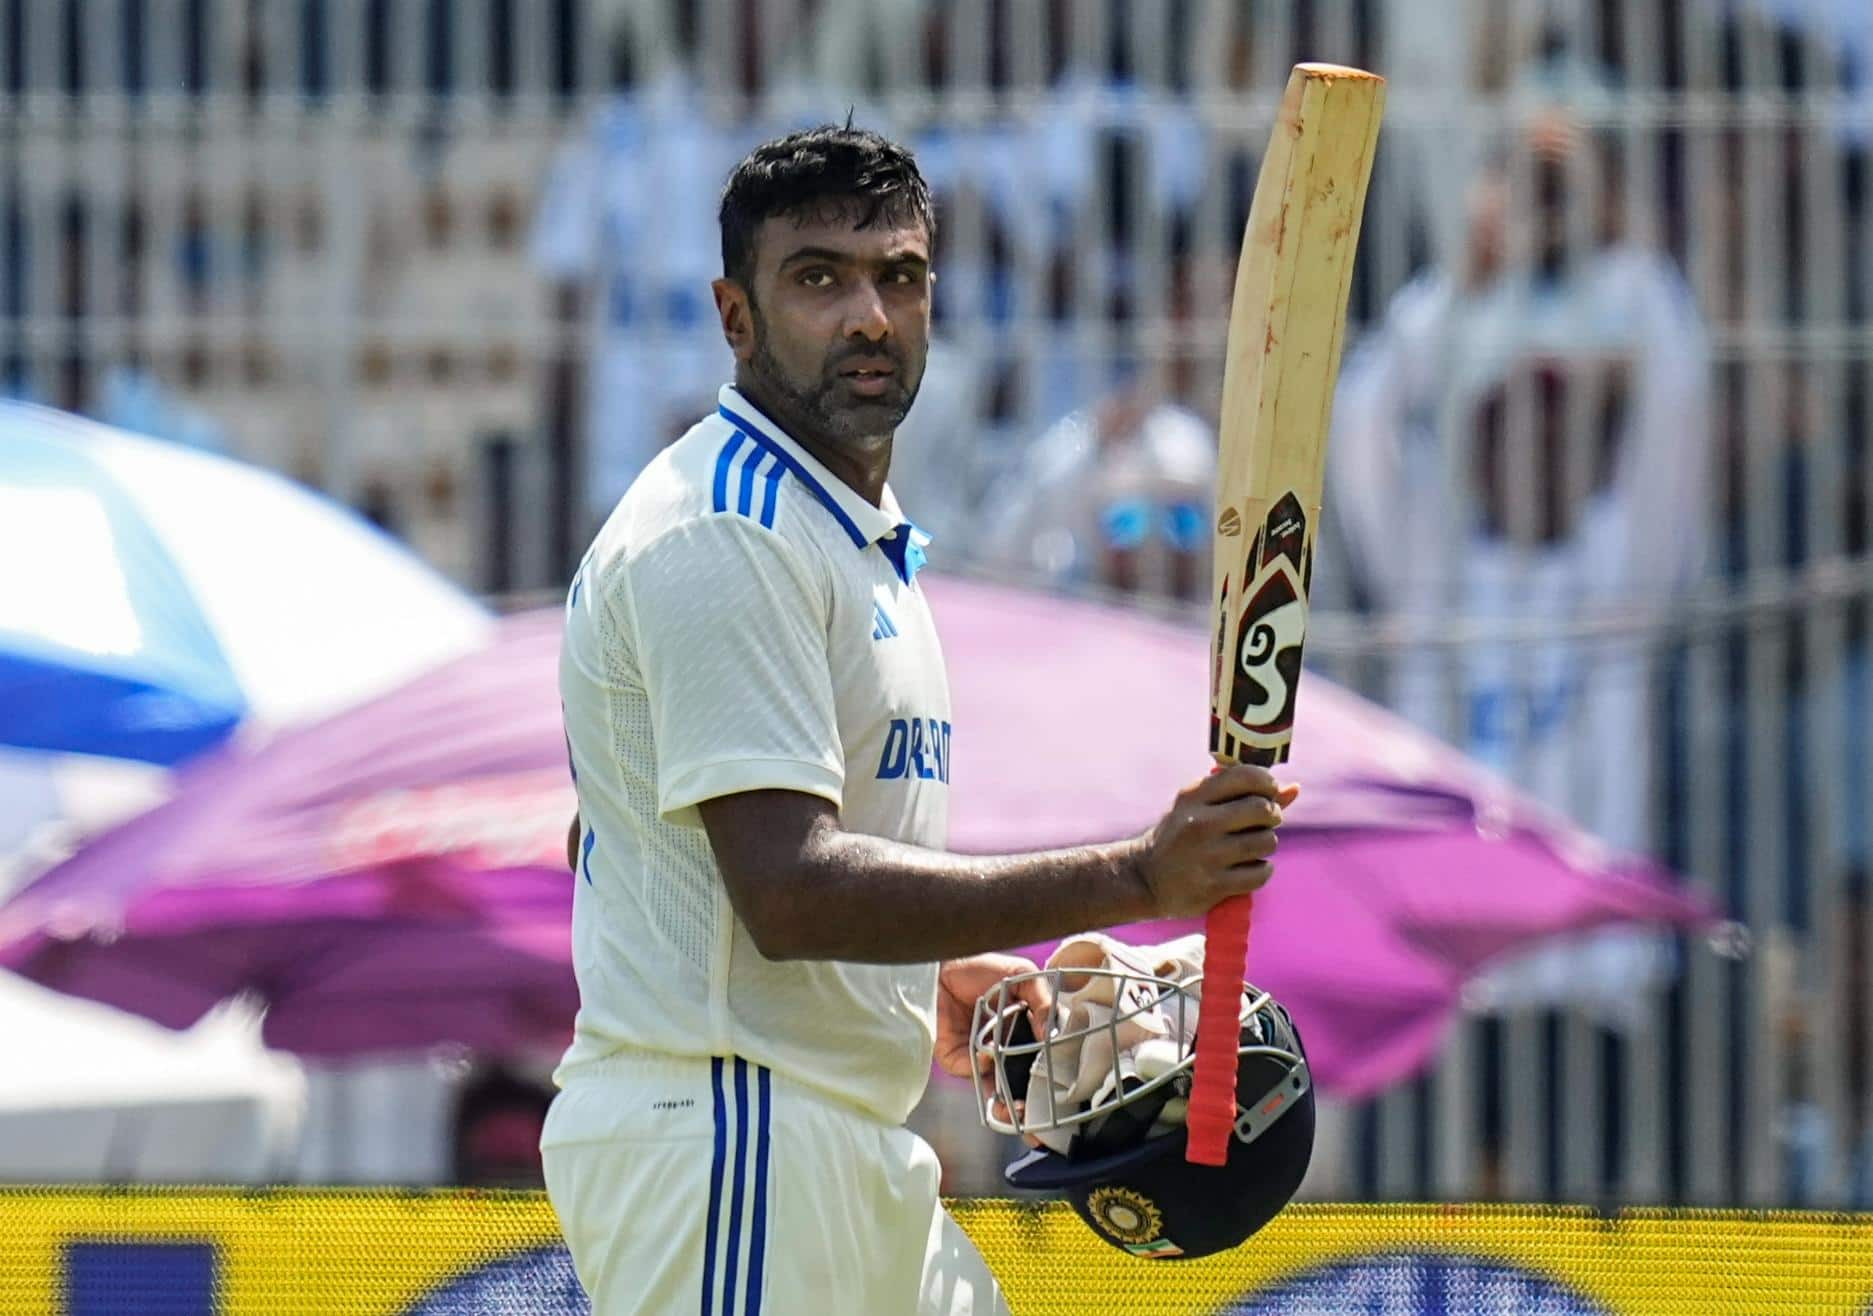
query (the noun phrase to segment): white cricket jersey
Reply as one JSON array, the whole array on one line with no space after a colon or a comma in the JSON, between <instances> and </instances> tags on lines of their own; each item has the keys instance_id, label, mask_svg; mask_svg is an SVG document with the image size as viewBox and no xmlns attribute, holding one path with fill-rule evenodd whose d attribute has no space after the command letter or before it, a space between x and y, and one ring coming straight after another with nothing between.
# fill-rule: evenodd
<instances>
[{"instance_id":1,"label":"white cricket jersey","mask_svg":"<svg viewBox=\"0 0 1873 1316\"><path fill-rule=\"evenodd\" d=\"M734 913L695 806L718 796L764 788L798 790L836 803L845 829L934 848L946 843L950 737L948 686L933 621L915 575L927 537L901 515L888 488L880 508L865 501L729 386L721 389L719 408L651 462L613 512L578 570L569 597L559 681L582 821L572 940L582 1003L561 1076L627 1047L684 1056L742 1056L896 1123L919 1101L932 1060L936 966L766 960Z\"/></svg>"}]
</instances>

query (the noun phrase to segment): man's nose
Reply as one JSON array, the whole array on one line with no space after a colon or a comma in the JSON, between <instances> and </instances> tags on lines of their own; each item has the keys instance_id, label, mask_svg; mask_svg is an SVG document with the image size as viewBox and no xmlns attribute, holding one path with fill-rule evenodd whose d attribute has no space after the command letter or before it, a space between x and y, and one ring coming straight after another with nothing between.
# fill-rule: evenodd
<instances>
[{"instance_id":1,"label":"man's nose","mask_svg":"<svg viewBox=\"0 0 1873 1316\"><path fill-rule=\"evenodd\" d=\"M848 304L846 314L845 333L847 337L860 337L873 342L881 341L888 336L891 326L878 289L868 279L856 285Z\"/></svg>"}]
</instances>

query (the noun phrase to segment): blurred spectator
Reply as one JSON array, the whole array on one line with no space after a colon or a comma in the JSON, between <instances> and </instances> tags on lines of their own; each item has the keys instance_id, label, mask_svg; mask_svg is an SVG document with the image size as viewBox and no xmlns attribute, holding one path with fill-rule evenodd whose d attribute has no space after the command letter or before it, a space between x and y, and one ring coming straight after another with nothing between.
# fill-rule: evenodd
<instances>
[{"instance_id":1,"label":"blurred spectator","mask_svg":"<svg viewBox=\"0 0 1873 1316\"><path fill-rule=\"evenodd\" d=\"M1710 434L1705 333L1682 278L1666 259L1620 235L1617 185L1607 150L1563 113L1545 111L1474 188L1464 268L1428 271L1399 292L1380 325L1349 359L1340 388L1328 486L1355 590L1365 606L1444 629L1453 615L1483 622L1546 621L1582 610L1653 610L1677 598L1706 568ZM1579 642L1499 643L1425 652L1400 664L1391 695L1403 709L1622 847L1649 845L1646 756L1597 752L1642 737L1647 660L1633 648L1597 652Z\"/></svg>"},{"instance_id":2,"label":"blurred spectator","mask_svg":"<svg viewBox=\"0 0 1873 1316\"><path fill-rule=\"evenodd\" d=\"M1629 748L1658 740L1648 694L1658 665L1645 637L1594 641L1540 633L1557 620L1587 612L1644 619L1675 602L1706 570L1710 433L1706 334L1683 279L1667 259L1623 234L1621 185L1610 143L1590 135L1556 97L1535 115L1471 191L1467 253L1460 269L1429 271L1400 291L1377 330L1347 362L1336 407L1327 521L1343 538L1350 586L1363 606L1401 619L1420 640L1394 667L1388 698L1403 711L1621 848L1654 847L1652 755ZM1586 999L1616 1017L1643 1008L1635 988L1659 968L1649 941L1607 936L1492 974L1477 999L1506 1007L1520 1000ZM1497 628L1496 636L1450 648L1434 643L1459 620ZM1578 71L1544 65L1534 82L1570 95L1582 86ZM1511 638L1502 631L1526 624L1541 638Z\"/></svg>"},{"instance_id":3,"label":"blurred spectator","mask_svg":"<svg viewBox=\"0 0 1873 1316\"><path fill-rule=\"evenodd\" d=\"M984 509L985 554L1006 569L1061 585L1086 585L1195 601L1206 597L1210 570L1210 510L1215 464L1215 431L1199 416L1158 396L1136 378L1094 406L1068 414L1037 439L1023 455L1018 468L992 488Z\"/></svg>"},{"instance_id":4,"label":"blurred spectator","mask_svg":"<svg viewBox=\"0 0 1873 1316\"><path fill-rule=\"evenodd\" d=\"M1519 88L1535 109L1469 191L1467 241L1456 269L1432 269L1405 287L1342 373L1324 519L1348 558L1344 575L1358 603L1403 625L1415 640L1390 669L1389 702L1622 849L1658 848L1654 752L1666 734L1651 695L1663 662L1648 626L1707 572L1712 451L1708 343L1686 283L1668 259L1628 234L1619 155L1572 108L1601 91L1596 74L1550 59L1526 71ZM1646 1020L1650 987L1671 971L1670 944L1636 929L1558 941L1487 970L1465 994L1472 1007L1502 1015L1574 1005L1609 1023L1634 1028ZM1504 1192L1506 1029L1493 1018L1479 1032L1479 1144L1485 1192ZM1599 1069L1594 1167L1600 1184L1618 1182L1627 1130L1615 1063ZM1558 1086L1567 1063L1555 1014L1541 1028L1543 1082ZM1616 615L1636 632L1569 635L1560 623ZM1558 1191L1559 1144L1548 1146L1538 1182ZM1480 633L1452 644L1439 643L1473 624Z\"/></svg>"},{"instance_id":5,"label":"blurred spectator","mask_svg":"<svg viewBox=\"0 0 1873 1316\"><path fill-rule=\"evenodd\" d=\"M1192 27L1188 0L1154 6L1148 18L1118 0L1099 0L1071 11L1061 5L1038 5L1021 19L1046 38L1043 51L1015 51L1004 38L1015 24L993 24L972 67L956 67L952 55L963 10L933 5L924 19L925 72L935 89L972 90L981 82L1006 93L986 116L934 115L914 136L919 161L945 213L937 299L938 316L997 334L1002 368L991 389L994 417L1030 427L1082 405L1138 347L1126 336L1161 310L1174 262L1203 189L1209 133L1194 101L1181 94L1185 60L1176 53Z\"/></svg>"},{"instance_id":6,"label":"blurred spectator","mask_svg":"<svg viewBox=\"0 0 1873 1316\"><path fill-rule=\"evenodd\" d=\"M581 327L586 371L584 510L593 519L606 513L649 459L710 409L716 388L732 374L732 359L716 322L708 285L721 272L716 210L720 187L741 152L743 133L722 118L720 104L707 96L685 60L673 57L638 84L626 84L600 105L556 160L538 213L533 242L535 265L562 285L562 318Z\"/></svg>"},{"instance_id":7,"label":"blurred spectator","mask_svg":"<svg viewBox=\"0 0 1873 1316\"><path fill-rule=\"evenodd\" d=\"M545 1085L527 1080L504 1066L496 1065L468 1081L461 1089L456 1108L453 1133L453 1183L465 1186L543 1188L539 1142L552 1091Z\"/></svg>"},{"instance_id":8,"label":"blurred spectator","mask_svg":"<svg viewBox=\"0 0 1873 1316\"><path fill-rule=\"evenodd\" d=\"M1208 130L1193 101L1174 92L1183 70L1175 60L1166 68L1148 67L1142 43L1126 39L1136 21L1141 30L1168 23L1172 31L1188 25L1188 3L1166 4L1146 19L1135 8L1108 0L1104 45L1076 39L1043 104L1027 125L1022 186L1040 191L1053 214L1049 301L1056 327L1038 339L1040 368L1034 381L1035 415L1052 416L1077 406L1139 348L1129 334L1164 313L1179 244L1202 192L1208 152ZM1085 331L1107 327L1111 337Z\"/></svg>"}]
</instances>

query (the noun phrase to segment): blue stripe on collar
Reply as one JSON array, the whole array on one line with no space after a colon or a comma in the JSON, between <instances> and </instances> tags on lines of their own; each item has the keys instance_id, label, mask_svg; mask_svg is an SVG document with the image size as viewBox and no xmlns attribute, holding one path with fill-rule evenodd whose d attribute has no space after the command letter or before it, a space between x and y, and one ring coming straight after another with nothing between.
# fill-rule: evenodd
<instances>
[{"instance_id":1,"label":"blue stripe on collar","mask_svg":"<svg viewBox=\"0 0 1873 1316\"><path fill-rule=\"evenodd\" d=\"M785 465L790 472L815 494L833 515L857 548L864 549L870 543L856 524L836 499L794 455L768 437L760 428L722 404L718 404L718 414Z\"/></svg>"},{"instance_id":2,"label":"blue stripe on collar","mask_svg":"<svg viewBox=\"0 0 1873 1316\"><path fill-rule=\"evenodd\" d=\"M908 585L912 583L918 571L926 562L925 546L930 542L930 537L912 522L905 521L877 542L880 549L890 561L903 582Z\"/></svg>"}]
</instances>

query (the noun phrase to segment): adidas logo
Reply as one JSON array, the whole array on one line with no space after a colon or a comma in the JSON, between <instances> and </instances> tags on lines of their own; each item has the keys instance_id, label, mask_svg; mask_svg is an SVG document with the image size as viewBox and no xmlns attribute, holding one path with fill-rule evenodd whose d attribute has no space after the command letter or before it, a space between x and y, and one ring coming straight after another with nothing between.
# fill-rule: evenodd
<instances>
[{"instance_id":1,"label":"adidas logo","mask_svg":"<svg viewBox=\"0 0 1873 1316\"><path fill-rule=\"evenodd\" d=\"M874 601L874 628L871 637L876 641L896 637L898 631L892 619L880 603Z\"/></svg>"}]
</instances>

